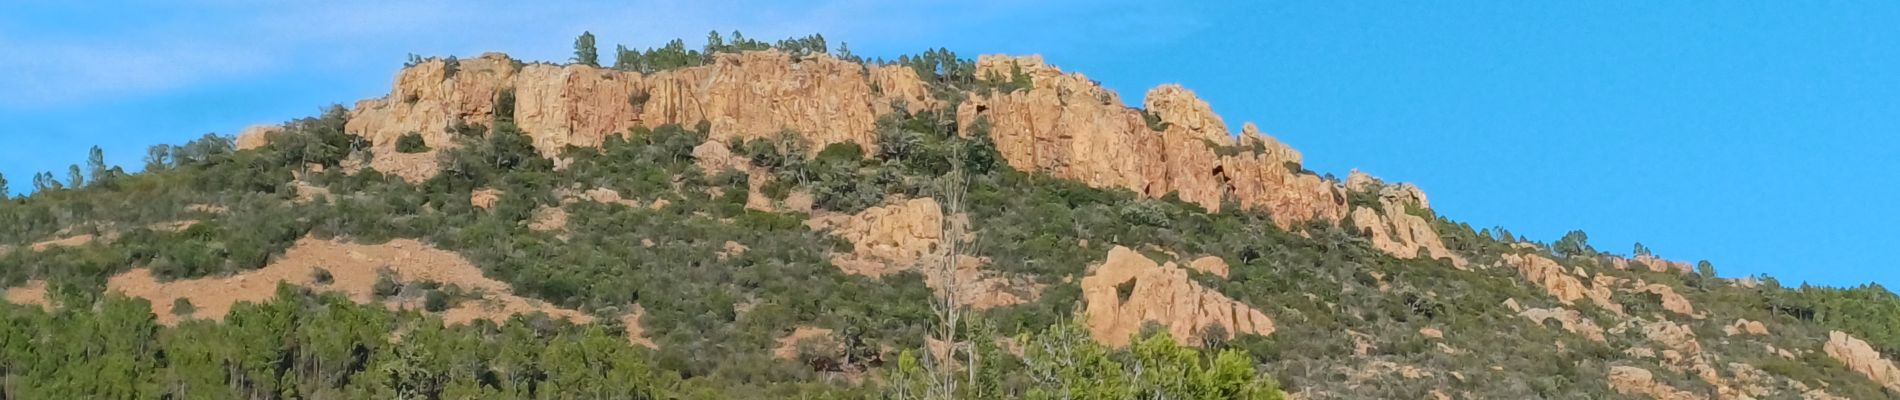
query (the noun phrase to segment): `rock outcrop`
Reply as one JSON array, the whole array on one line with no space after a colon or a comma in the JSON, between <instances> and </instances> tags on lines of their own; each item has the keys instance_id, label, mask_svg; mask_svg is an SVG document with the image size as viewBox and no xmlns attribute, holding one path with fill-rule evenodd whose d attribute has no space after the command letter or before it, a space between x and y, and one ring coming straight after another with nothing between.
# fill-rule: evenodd
<instances>
[{"instance_id":1,"label":"rock outcrop","mask_svg":"<svg viewBox=\"0 0 1900 400\"><path fill-rule=\"evenodd\" d=\"M1268 211L1283 228L1315 219L1337 221L1346 215L1344 198L1336 186L1315 175L1288 169L1301 161L1298 153L1253 129L1243 130L1243 137L1235 139L1208 106L1185 89L1171 84L1148 92L1147 113L1124 106L1119 96L1080 74L1062 72L1037 57L981 56L976 63L979 77L989 73L1008 74L1018 69L1032 78L1030 89L972 97L958 107L958 123L967 133L978 120L987 120L990 134L1003 158L1018 170L1036 171L1102 188L1123 188L1154 198L1177 192L1181 199L1217 211L1225 198L1232 197L1241 207ZM1156 119L1152 128L1147 116Z\"/></svg>"},{"instance_id":2,"label":"rock outcrop","mask_svg":"<svg viewBox=\"0 0 1900 400\"><path fill-rule=\"evenodd\" d=\"M1620 393L1627 395L1640 395L1659 400L1697 400L1708 398L1690 392L1675 388L1655 380L1651 372L1641 368L1625 366L1612 366L1608 373L1610 387Z\"/></svg>"},{"instance_id":3,"label":"rock outcrop","mask_svg":"<svg viewBox=\"0 0 1900 400\"><path fill-rule=\"evenodd\" d=\"M1892 361L1886 359L1867 342L1840 331L1831 331L1823 350L1826 354L1846 365L1848 369L1867 377L1867 378L1893 392L1900 392L1900 367L1896 367Z\"/></svg>"},{"instance_id":4,"label":"rock outcrop","mask_svg":"<svg viewBox=\"0 0 1900 400\"><path fill-rule=\"evenodd\" d=\"M1724 328L1724 332L1730 336L1746 335L1765 336L1769 334L1768 330L1762 322L1743 319L1738 319L1732 324Z\"/></svg>"},{"instance_id":5,"label":"rock outcrop","mask_svg":"<svg viewBox=\"0 0 1900 400\"><path fill-rule=\"evenodd\" d=\"M1227 297L1212 289L1201 286L1189 278L1187 270L1173 263L1159 264L1140 253L1125 247L1118 246L1110 250L1106 260L1081 281L1087 323L1096 340L1115 347L1126 346L1146 322L1152 321L1165 328L1170 334L1191 344L1199 343L1198 338L1211 327L1218 326L1231 334L1249 334L1268 335L1276 330L1268 316L1248 305Z\"/></svg>"},{"instance_id":6,"label":"rock outcrop","mask_svg":"<svg viewBox=\"0 0 1900 400\"><path fill-rule=\"evenodd\" d=\"M271 134L283 131L283 126L273 125L262 124L250 126L244 129L236 136L235 145L238 150L245 150L257 148L267 145Z\"/></svg>"},{"instance_id":7,"label":"rock outcrop","mask_svg":"<svg viewBox=\"0 0 1900 400\"><path fill-rule=\"evenodd\" d=\"M1626 290L1633 293L1648 293L1656 295L1660 299L1662 307L1666 310L1684 316L1699 317L1689 300L1675 291L1673 287L1663 284L1645 284L1639 283L1635 288Z\"/></svg>"},{"instance_id":8,"label":"rock outcrop","mask_svg":"<svg viewBox=\"0 0 1900 400\"><path fill-rule=\"evenodd\" d=\"M1623 313L1623 308L1612 299L1612 291L1608 285L1599 285L1593 280L1588 282L1566 271L1561 265L1546 257L1534 254L1506 254L1501 258L1508 264L1516 267L1524 275L1525 279L1540 287L1566 305L1573 305L1577 300L1588 299L1600 306L1618 313Z\"/></svg>"},{"instance_id":9,"label":"rock outcrop","mask_svg":"<svg viewBox=\"0 0 1900 400\"><path fill-rule=\"evenodd\" d=\"M398 162L426 162L434 159L383 160L393 152L397 137L414 132L433 149L453 144L451 128L459 124L493 124L499 112L509 112L502 97L512 97L513 120L543 154L553 156L567 146L597 146L606 138L638 126L652 127L672 123L693 126L702 121L709 123L711 139L722 140L774 136L787 130L801 133L816 147L850 140L872 148L876 116L898 101L915 106L932 106L923 83L907 68L892 66L865 68L859 64L822 55L797 58L779 51L757 51L734 54L717 54L709 65L645 74L576 65L524 64L496 52L450 64L443 60L429 60L400 71L390 95L357 103L346 130L369 140L377 157L374 167L385 172L412 169Z\"/></svg>"},{"instance_id":10,"label":"rock outcrop","mask_svg":"<svg viewBox=\"0 0 1900 400\"><path fill-rule=\"evenodd\" d=\"M1223 259L1213 256L1206 256L1194 260L1188 264L1189 267L1196 270L1212 274L1225 278L1229 276L1229 266Z\"/></svg>"},{"instance_id":11,"label":"rock outcrop","mask_svg":"<svg viewBox=\"0 0 1900 400\"><path fill-rule=\"evenodd\" d=\"M1519 315L1528 319L1534 323L1541 324L1548 320L1555 320L1561 325L1563 329L1569 332L1582 335L1597 342L1607 342L1603 329L1592 320L1583 316L1579 311L1563 308L1529 308L1519 312Z\"/></svg>"},{"instance_id":12,"label":"rock outcrop","mask_svg":"<svg viewBox=\"0 0 1900 400\"><path fill-rule=\"evenodd\" d=\"M806 223L813 229L829 230L853 243L853 252L833 255L831 262L849 273L874 277L908 271L922 274L927 285L946 294L955 295L959 301L977 309L983 309L1023 303L1040 290L1036 285L1011 279L999 273L982 268L989 262L984 258L957 255L954 267L947 271L943 267L948 264L950 246L945 241L946 223L966 224L964 215L946 218L938 202L930 197L900 201L869 209L854 215L829 215L816 217Z\"/></svg>"},{"instance_id":13,"label":"rock outcrop","mask_svg":"<svg viewBox=\"0 0 1900 400\"><path fill-rule=\"evenodd\" d=\"M1685 274L1693 272L1692 266L1684 262L1667 260L1650 255L1637 255L1631 261L1642 264L1652 271L1657 272L1672 272L1681 274Z\"/></svg>"},{"instance_id":14,"label":"rock outcrop","mask_svg":"<svg viewBox=\"0 0 1900 400\"><path fill-rule=\"evenodd\" d=\"M607 137L641 126L707 124L710 144L796 132L816 148L847 141L874 150L876 118L900 105L915 110L944 108L914 71L902 66L867 66L821 54L796 57L776 50L715 54L709 64L646 74L575 65L524 64L496 52L461 61L429 60L401 70L388 96L358 102L345 129L370 141L375 169L413 181L428 179L437 169L434 152L407 154L394 151L396 140L409 132L419 135L432 150L454 146L453 128L466 124L493 125L505 112L543 154L553 157L567 146L598 146ZM1302 155L1248 123L1236 137L1208 104L1180 85L1164 85L1147 93L1144 111L1124 106L1118 95L1080 74L1065 73L1036 57L983 56L977 60L977 75L1022 73L1030 77L1029 89L973 94L957 107L957 124L969 133L983 120L1005 162L1020 170L1040 172L1102 188L1122 188L1153 198L1175 193L1182 199L1218 212L1229 199L1243 208L1266 211L1283 229L1311 221L1338 222L1350 213L1340 185L1301 169ZM1439 243L1429 221L1405 214L1400 204L1385 207L1384 218L1362 220L1391 228L1379 247L1401 257L1412 258L1422 246L1433 258L1449 258L1462 267L1465 261ZM1401 186L1419 207L1430 207L1415 187Z\"/></svg>"},{"instance_id":15,"label":"rock outcrop","mask_svg":"<svg viewBox=\"0 0 1900 400\"><path fill-rule=\"evenodd\" d=\"M499 201L503 192L497 189L483 187L471 191L470 202L472 207L485 210L493 208Z\"/></svg>"},{"instance_id":16,"label":"rock outcrop","mask_svg":"<svg viewBox=\"0 0 1900 400\"><path fill-rule=\"evenodd\" d=\"M1375 178L1355 170L1351 172L1345 186L1347 192L1372 190L1378 193L1378 209L1365 206L1355 207L1351 213L1354 227L1366 233L1371 240L1373 247L1399 258L1410 258L1418 256L1421 249L1432 259L1448 259L1457 267L1464 267L1468 263L1464 257L1446 248L1431 222L1420 216L1410 213L1413 208L1430 210L1429 202L1422 190L1411 184L1387 185Z\"/></svg>"}]
</instances>

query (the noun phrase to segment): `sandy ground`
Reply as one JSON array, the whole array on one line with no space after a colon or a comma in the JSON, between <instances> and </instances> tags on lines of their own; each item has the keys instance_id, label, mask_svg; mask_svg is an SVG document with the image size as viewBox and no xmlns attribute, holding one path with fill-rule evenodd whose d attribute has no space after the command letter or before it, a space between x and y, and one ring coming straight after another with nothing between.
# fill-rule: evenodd
<instances>
[{"instance_id":1,"label":"sandy ground","mask_svg":"<svg viewBox=\"0 0 1900 400\"><path fill-rule=\"evenodd\" d=\"M52 307L47 291L46 282L39 280L31 280L23 286L5 289L4 298L6 302L18 305L38 306L49 311Z\"/></svg>"},{"instance_id":2,"label":"sandy ground","mask_svg":"<svg viewBox=\"0 0 1900 400\"><path fill-rule=\"evenodd\" d=\"M34 251L42 251L54 247L65 247L82 246L91 243L96 237L90 233L35 243L29 247Z\"/></svg>"},{"instance_id":3,"label":"sandy ground","mask_svg":"<svg viewBox=\"0 0 1900 400\"><path fill-rule=\"evenodd\" d=\"M380 245L362 245L305 238L299 241L283 255L264 268L225 277L158 282L149 269L140 268L109 278L109 290L150 300L160 323L172 326L182 319L173 313L174 302L180 298L188 299L197 310L189 317L221 319L237 301L261 302L271 300L280 281L325 291L342 292L353 300L364 303L377 302L372 292L379 269L386 267L397 274L402 282L434 281L482 294L482 299L466 301L446 311L442 315L447 324L463 324L480 319L502 322L512 315L539 312L578 323L590 323L594 317L577 311L555 307L542 301L515 296L506 284L483 276L480 270L461 256L412 240L396 240ZM317 284L312 277L317 268L327 269L334 278L330 284ZM412 305L388 303L393 309Z\"/></svg>"}]
</instances>

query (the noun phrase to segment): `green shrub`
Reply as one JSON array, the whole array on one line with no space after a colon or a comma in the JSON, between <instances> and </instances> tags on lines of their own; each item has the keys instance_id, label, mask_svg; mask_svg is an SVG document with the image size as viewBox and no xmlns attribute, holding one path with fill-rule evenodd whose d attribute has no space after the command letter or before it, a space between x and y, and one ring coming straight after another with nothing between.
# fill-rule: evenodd
<instances>
[{"instance_id":1,"label":"green shrub","mask_svg":"<svg viewBox=\"0 0 1900 400\"><path fill-rule=\"evenodd\" d=\"M429 290L424 298L424 309L430 312L441 312L446 310L451 306L450 301L450 296L441 290Z\"/></svg>"},{"instance_id":2,"label":"green shrub","mask_svg":"<svg viewBox=\"0 0 1900 400\"><path fill-rule=\"evenodd\" d=\"M195 305L187 298L182 297L175 299L172 305L172 315L185 316L194 314L196 310Z\"/></svg>"},{"instance_id":3,"label":"green shrub","mask_svg":"<svg viewBox=\"0 0 1900 400\"><path fill-rule=\"evenodd\" d=\"M421 153L431 151L425 142L424 138L418 133L414 132L409 132L399 136L395 147L397 152L408 154Z\"/></svg>"},{"instance_id":4,"label":"green shrub","mask_svg":"<svg viewBox=\"0 0 1900 400\"><path fill-rule=\"evenodd\" d=\"M320 285L326 285L331 284L334 280L332 273L327 269L320 267L312 269L310 280L313 282Z\"/></svg>"},{"instance_id":5,"label":"green shrub","mask_svg":"<svg viewBox=\"0 0 1900 400\"><path fill-rule=\"evenodd\" d=\"M403 286L395 272L387 267L382 267L377 272L377 277L372 289L372 293L379 298L383 298L398 295L401 291Z\"/></svg>"}]
</instances>

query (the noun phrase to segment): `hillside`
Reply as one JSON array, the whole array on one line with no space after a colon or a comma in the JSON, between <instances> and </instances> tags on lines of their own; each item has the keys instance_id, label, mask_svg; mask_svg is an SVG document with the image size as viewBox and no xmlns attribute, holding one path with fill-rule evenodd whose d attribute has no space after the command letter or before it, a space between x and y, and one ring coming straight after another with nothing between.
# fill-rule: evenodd
<instances>
[{"instance_id":1,"label":"hillside","mask_svg":"<svg viewBox=\"0 0 1900 400\"><path fill-rule=\"evenodd\" d=\"M1711 265L1670 259L1637 245L1628 255L1594 248L1583 231L1543 244L1494 228L1477 229L1436 213L1422 188L1351 171L1343 178L1304 169L1300 153L1246 122L1239 133L1185 87L1157 86L1134 109L1101 84L1032 56L963 56L941 49L891 60L869 60L829 47L819 35L770 43L717 36L699 50L678 41L643 51L620 48L603 68L588 36L571 63L523 62L502 54L410 60L388 95L276 125L152 148L139 174L106 165L97 153L62 182L49 173L33 178L33 195L0 201L0 398L416 398L1257 398L1874 399L1900 397L1900 299L1884 288L1785 288L1769 277L1719 278Z\"/></svg>"}]
</instances>

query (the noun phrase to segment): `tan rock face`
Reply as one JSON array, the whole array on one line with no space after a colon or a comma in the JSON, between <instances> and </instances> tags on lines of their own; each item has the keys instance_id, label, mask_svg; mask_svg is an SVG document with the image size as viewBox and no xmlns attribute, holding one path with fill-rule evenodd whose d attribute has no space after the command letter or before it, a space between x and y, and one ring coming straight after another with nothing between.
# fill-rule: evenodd
<instances>
[{"instance_id":1,"label":"tan rock face","mask_svg":"<svg viewBox=\"0 0 1900 400\"><path fill-rule=\"evenodd\" d=\"M1225 261L1218 257L1210 256L1205 256L1190 262L1189 267L1196 270L1216 275L1224 278L1229 276L1229 267Z\"/></svg>"},{"instance_id":2,"label":"tan rock face","mask_svg":"<svg viewBox=\"0 0 1900 400\"><path fill-rule=\"evenodd\" d=\"M1223 198L1230 195L1244 208L1267 210L1283 228L1314 219L1336 221L1345 215L1344 198L1333 185L1316 176L1292 173L1283 164L1298 161L1298 154L1253 130L1243 141L1262 144L1268 149L1261 153L1246 151L1222 157L1214 146L1231 146L1238 142L1228 134L1223 121L1190 92L1177 86L1165 86L1152 91L1146 105L1168 126L1162 133L1150 129L1140 111L1124 106L1119 97L1080 74L1067 74L1043 62L1040 57L984 56L978 59L978 76L991 72L1006 74L1016 67L1031 77L1032 89L970 98L958 108L958 121L965 131L980 118L990 121L990 134L1007 163L1020 170L1045 172L1060 178L1073 179L1095 187L1127 189L1154 198L1177 192L1181 199L1219 211Z\"/></svg>"},{"instance_id":3,"label":"tan rock face","mask_svg":"<svg viewBox=\"0 0 1900 400\"><path fill-rule=\"evenodd\" d=\"M1096 340L1115 347L1126 346L1146 321L1153 321L1166 328L1170 334L1191 344L1197 344L1201 333L1213 326L1220 326L1231 334L1251 334L1268 335L1275 331L1274 323L1264 314L1252 307L1196 283L1189 278L1186 270L1172 263L1158 264L1140 253L1118 245L1110 250L1106 260L1081 281L1088 326ZM1128 288L1124 300L1123 287Z\"/></svg>"},{"instance_id":4,"label":"tan rock face","mask_svg":"<svg viewBox=\"0 0 1900 400\"><path fill-rule=\"evenodd\" d=\"M1228 133L1224 120L1213 112L1210 105L1196 96L1193 92L1177 84L1165 84L1151 89L1144 98L1144 108L1149 112L1158 116L1161 121L1169 125L1169 129L1181 129L1191 137L1205 139L1217 144L1224 145L1235 143L1236 139Z\"/></svg>"},{"instance_id":5,"label":"tan rock face","mask_svg":"<svg viewBox=\"0 0 1900 400\"><path fill-rule=\"evenodd\" d=\"M1896 367L1892 361L1886 359L1867 342L1840 331L1832 331L1828 342L1824 345L1823 352L1846 365L1849 369L1862 375L1891 391L1900 392L1900 367Z\"/></svg>"},{"instance_id":6,"label":"tan rock face","mask_svg":"<svg viewBox=\"0 0 1900 400\"><path fill-rule=\"evenodd\" d=\"M1705 354L1694 332L1689 326L1666 320L1643 322L1636 320L1641 323L1642 335L1663 347L1662 360L1667 367L1679 370L1686 369L1704 381L1715 387L1723 394L1731 394L1736 390L1721 375L1714 363L1713 356Z\"/></svg>"},{"instance_id":7,"label":"tan rock face","mask_svg":"<svg viewBox=\"0 0 1900 400\"><path fill-rule=\"evenodd\" d=\"M1688 299L1678 293L1670 286L1662 284L1644 284L1630 290L1632 292L1656 294L1661 300L1661 304L1665 310L1682 315L1696 317L1696 313L1693 306Z\"/></svg>"},{"instance_id":8,"label":"tan rock face","mask_svg":"<svg viewBox=\"0 0 1900 400\"><path fill-rule=\"evenodd\" d=\"M1730 336L1744 335L1765 336L1769 334L1768 330L1764 324L1758 321L1753 321L1745 319L1738 319L1732 324L1724 328L1724 332Z\"/></svg>"},{"instance_id":9,"label":"tan rock face","mask_svg":"<svg viewBox=\"0 0 1900 400\"><path fill-rule=\"evenodd\" d=\"M1613 312L1623 313L1622 307L1613 301L1611 289L1608 285L1593 285L1565 271L1561 265L1546 257L1534 254L1507 254L1502 257L1507 264L1517 267L1527 280L1537 285L1564 304L1575 304L1577 300L1588 299Z\"/></svg>"},{"instance_id":10,"label":"tan rock face","mask_svg":"<svg viewBox=\"0 0 1900 400\"><path fill-rule=\"evenodd\" d=\"M1642 395L1658 400L1683 400L1706 399L1706 397L1672 387L1666 384L1654 380L1653 374L1649 371L1641 368L1625 366L1612 366L1608 374L1610 387L1620 393L1628 395Z\"/></svg>"},{"instance_id":11,"label":"tan rock face","mask_svg":"<svg viewBox=\"0 0 1900 400\"><path fill-rule=\"evenodd\" d=\"M1655 272L1672 272L1685 274L1693 272L1692 266L1684 262L1668 260L1663 259L1649 255L1638 255L1632 260L1645 266Z\"/></svg>"},{"instance_id":12,"label":"tan rock face","mask_svg":"<svg viewBox=\"0 0 1900 400\"><path fill-rule=\"evenodd\" d=\"M566 146L593 146L632 127L708 123L712 141L724 142L796 132L817 148L847 140L874 149L876 117L900 103L913 110L944 107L929 96L929 88L911 69L897 66L869 67L823 55L796 58L776 50L716 55L709 65L645 74L569 65L527 64L493 53L453 64L434 59L400 71L388 96L357 103L346 130L370 140L376 169L417 183L435 174L437 167L434 153L403 154L393 151L398 137L414 131L434 150L454 146L450 128L460 123L493 125L500 93L513 91L513 119L544 155L554 156ZM1159 132L1150 129L1141 111L1124 106L1119 96L1079 74L1067 74L1035 57L982 56L978 61L978 75L993 72L1007 75L1017 68L1032 78L1031 89L972 97L958 107L958 123L967 131L979 119L990 121L990 133L1006 162L1020 170L1041 172L1103 188L1124 188L1154 198L1177 192L1182 199L1218 211L1228 197L1244 208L1268 211L1283 228L1313 220L1338 221L1349 213L1340 187L1315 175L1295 171L1302 155L1247 123L1236 139L1206 103L1176 84L1151 90L1143 104L1167 127ZM1439 245L1428 221L1391 212L1393 254L1410 258L1421 245L1435 257L1457 258ZM1429 207L1422 194L1410 187L1418 204Z\"/></svg>"},{"instance_id":13,"label":"tan rock face","mask_svg":"<svg viewBox=\"0 0 1900 400\"><path fill-rule=\"evenodd\" d=\"M657 126L672 123L693 126L702 120L710 124L712 138L721 140L775 136L786 130L802 133L815 147L851 140L871 148L875 143L873 130L877 114L888 111L892 102L902 100L914 108L932 106L926 87L911 70L900 67L865 68L858 64L822 55L796 59L777 50L717 55L711 64L647 75L575 65L534 64L521 66L505 55L492 53L457 63L452 74L447 63L436 59L405 69L396 77L395 88L384 98L359 102L346 130L369 139L379 157L393 152L395 139L408 132L419 133L432 148L453 142L448 129L458 122L492 124L496 116L496 100L501 91L513 89L515 123L532 138L536 148L551 157L567 146L598 146L605 138L638 126ZM379 171L395 165L376 164Z\"/></svg>"},{"instance_id":14,"label":"tan rock face","mask_svg":"<svg viewBox=\"0 0 1900 400\"><path fill-rule=\"evenodd\" d=\"M1592 340L1600 342L1606 342L1603 329L1593 321L1584 317L1577 311L1564 308L1528 308L1518 314L1538 324L1542 324L1546 321L1554 319L1559 322L1566 331L1582 335Z\"/></svg>"},{"instance_id":15,"label":"tan rock face","mask_svg":"<svg viewBox=\"0 0 1900 400\"><path fill-rule=\"evenodd\" d=\"M259 148L268 144L268 136L275 133L283 131L283 127L276 125L261 124L251 126L246 128L239 133L236 138L235 145L238 150L245 150Z\"/></svg>"},{"instance_id":16,"label":"tan rock face","mask_svg":"<svg viewBox=\"0 0 1900 400\"><path fill-rule=\"evenodd\" d=\"M943 238L944 215L938 203L932 198L919 198L885 206L869 208L859 214L848 216L835 216L822 224L830 227L834 233L852 242L854 246L854 254L898 264L915 264L934 251Z\"/></svg>"},{"instance_id":17,"label":"tan rock face","mask_svg":"<svg viewBox=\"0 0 1900 400\"><path fill-rule=\"evenodd\" d=\"M1374 248L1400 258L1410 258L1417 257L1421 248L1433 259L1448 259L1457 267L1463 268L1468 262L1464 257L1448 249L1444 244L1430 221L1409 212L1412 207L1429 209L1429 201L1421 190L1411 184L1388 185L1356 170L1351 172L1344 187L1346 191L1376 190L1379 194L1379 210L1361 206L1353 209L1351 214L1355 228L1367 233Z\"/></svg>"},{"instance_id":18,"label":"tan rock face","mask_svg":"<svg viewBox=\"0 0 1900 400\"><path fill-rule=\"evenodd\" d=\"M835 254L830 261L849 273L874 277L910 271L924 275L926 285L945 295L954 295L962 303L977 309L984 309L1027 302L1029 296L1040 292L1040 288L1033 284L1014 280L982 267L988 263L988 259L963 256L956 257L955 267L945 271L949 247L945 240L945 223L964 223L964 217L946 218L938 202L931 198L919 198L867 209L857 215L831 215L818 217L806 223L814 229L829 230L853 243L853 252L846 254Z\"/></svg>"},{"instance_id":19,"label":"tan rock face","mask_svg":"<svg viewBox=\"0 0 1900 400\"><path fill-rule=\"evenodd\" d=\"M476 208L481 209L492 209L499 201L502 194L500 190L492 188L479 188L471 192L471 205Z\"/></svg>"}]
</instances>

